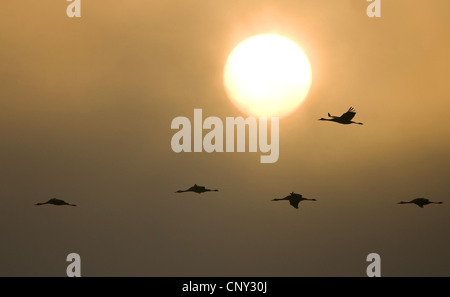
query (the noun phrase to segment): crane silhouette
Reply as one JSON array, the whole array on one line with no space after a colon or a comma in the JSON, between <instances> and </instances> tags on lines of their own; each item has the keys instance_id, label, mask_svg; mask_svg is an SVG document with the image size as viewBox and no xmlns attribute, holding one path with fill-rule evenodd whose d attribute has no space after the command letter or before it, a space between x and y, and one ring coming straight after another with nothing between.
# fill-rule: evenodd
<instances>
[{"instance_id":1,"label":"crane silhouette","mask_svg":"<svg viewBox=\"0 0 450 297\"><path fill-rule=\"evenodd\" d=\"M179 190L174 193L194 192L200 194L206 192L214 191L216 192L219 190L215 189L216 190L207 189L203 186L198 186L197 184L193 184L195 185L186 190Z\"/></svg>"},{"instance_id":2,"label":"crane silhouette","mask_svg":"<svg viewBox=\"0 0 450 297\"><path fill-rule=\"evenodd\" d=\"M443 202L433 202L428 199L424 198L416 198L412 200L407 202L402 201L397 204L415 204L421 208L422 208L426 205L431 204L443 204Z\"/></svg>"},{"instance_id":3,"label":"crane silhouette","mask_svg":"<svg viewBox=\"0 0 450 297\"><path fill-rule=\"evenodd\" d=\"M290 203L290 205L297 209L298 209L298 204L302 201L306 200L313 201L318 201L315 199L304 198L302 195L292 192L290 194L284 198L276 198L271 201L273 201L288 200Z\"/></svg>"},{"instance_id":4,"label":"crane silhouette","mask_svg":"<svg viewBox=\"0 0 450 297\"><path fill-rule=\"evenodd\" d=\"M37 203L34 205L41 206L39 205L51 204L59 206L67 205L70 206L77 206L73 204L70 204L62 200L55 198L53 198L43 203Z\"/></svg>"},{"instance_id":5,"label":"crane silhouette","mask_svg":"<svg viewBox=\"0 0 450 297\"><path fill-rule=\"evenodd\" d=\"M356 114L356 112L353 107L350 107L348 111L343 114L339 117L335 116L332 116L329 112L328 115L331 118L321 118L318 120L325 121L330 121L335 122L346 125L351 124L356 124L363 125L363 123L357 122L352 121L352 120Z\"/></svg>"}]
</instances>

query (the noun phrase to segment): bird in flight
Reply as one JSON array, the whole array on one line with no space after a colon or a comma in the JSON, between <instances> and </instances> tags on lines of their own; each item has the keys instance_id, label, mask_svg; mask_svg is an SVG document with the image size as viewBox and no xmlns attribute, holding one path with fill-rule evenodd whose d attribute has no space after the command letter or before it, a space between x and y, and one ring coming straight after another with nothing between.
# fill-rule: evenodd
<instances>
[{"instance_id":1,"label":"bird in flight","mask_svg":"<svg viewBox=\"0 0 450 297\"><path fill-rule=\"evenodd\" d=\"M284 198L276 198L271 201L273 201L288 200L290 203L290 205L297 209L298 209L298 204L302 201L306 200L313 201L318 201L315 199L304 198L302 195L292 192L292 193Z\"/></svg>"},{"instance_id":2,"label":"bird in flight","mask_svg":"<svg viewBox=\"0 0 450 297\"><path fill-rule=\"evenodd\" d=\"M357 122L352 121L352 120L356 114L356 112L353 107L350 107L348 111L343 114L340 117L336 116L332 116L329 112L328 115L331 118L321 118L318 120L325 121L330 121L335 122L346 125L349 124L356 124L363 125L363 123Z\"/></svg>"},{"instance_id":3,"label":"bird in flight","mask_svg":"<svg viewBox=\"0 0 450 297\"><path fill-rule=\"evenodd\" d=\"M195 185L186 190L179 190L176 192L175 193L193 192L200 194L205 192L216 191L216 192L219 190L215 189L216 190L207 189L203 186L198 186L197 184L193 184Z\"/></svg>"},{"instance_id":4,"label":"bird in flight","mask_svg":"<svg viewBox=\"0 0 450 297\"><path fill-rule=\"evenodd\" d=\"M41 206L39 205L51 204L59 206L67 205L72 206L77 206L73 204L70 204L62 200L55 198L53 198L43 203L37 203L34 205Z\"/></svg>"},{"instance_id":5,"label":"bird in flight","mask_svg":"<svg viewBox=\"0 0 450 297\"><path fill-rule=\"evenodd\" d=\"M426 205L431 204L443 204L443 202L433 202L428 199L424 198L416 198L408 202L406 202L402 201L397 204L415 204L420 207L422 208Z\"/></svg>"}]
</instances>

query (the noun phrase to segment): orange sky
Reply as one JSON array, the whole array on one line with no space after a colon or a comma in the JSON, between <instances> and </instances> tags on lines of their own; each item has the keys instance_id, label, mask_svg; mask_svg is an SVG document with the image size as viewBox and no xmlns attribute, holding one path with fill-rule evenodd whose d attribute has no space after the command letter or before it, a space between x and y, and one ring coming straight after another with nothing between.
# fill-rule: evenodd
<instances>
[{"instance_id":1,"label":"orange sky","mask_svg":"<svg viewBox=\"0 0 450 297\"><path fill-rule=\"evenodd\" d=\"M450 276L449 211L450 126L447 121L450 104L450 37L449 1L440 0L407 0L383 1L382 19L370 19L365 15L366 1L208 0L184 1L83 1L82 19L68 19L64 12L68 2L51 0L3 1L0 5L0 115L1 200L0 225L5 226L0 251L0 275L65 276L67 253L76 252L81 256L84 276L365 276L367 253L378 252L382 260L382 276ZM175 154L170 147L172 119L179 115L193 118L193 108L202 108L204 116L244 116L228 99L221 79L227 55L240 40L258 33L280 33L300 45L311 61L313 77L309 95L297 111L280 120L280 155L277 164L260 164L259 153ZM328 113L340 115L352 105L358 112L354 120L364 122L365 126L346 126L316 121ZM304 204L297 210L282 202L271 202L271 198L282 197L293 191L319 201ZM220 189L218 193L176 195L172 192L197 184ZM77 208L34 207L33 203L45 201L54 196L76 204ZM418 197L445 202L420 209L413 205L396 205L400 201Z\"/></svg>"}]
</instances>

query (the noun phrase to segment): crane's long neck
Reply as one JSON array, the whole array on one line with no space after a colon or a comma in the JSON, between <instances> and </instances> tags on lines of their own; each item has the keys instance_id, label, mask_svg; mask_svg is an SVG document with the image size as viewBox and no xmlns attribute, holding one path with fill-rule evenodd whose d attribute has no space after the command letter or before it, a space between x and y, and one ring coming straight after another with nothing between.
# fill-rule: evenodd
<instances>
[{"instance_id":1,"label":"crane's long neck","mask_svg":"<svg viewBox=\"0 0 450 297\"><path fill-rule=\"evenodd\" d=\"M272 201L288 200L290 199L288 198L274 198Z\"/></svg>"},{"instance_id":2,"label":"crane's long neck","mask_svg":"<svg viewBox=\"0 0 450 297\"><path fill-rule=\"evenodd\" d=\"M34 205L39 206L44 205L49 203L47 202L43 203L37 203Z\"/></svg>"}]
</instances>

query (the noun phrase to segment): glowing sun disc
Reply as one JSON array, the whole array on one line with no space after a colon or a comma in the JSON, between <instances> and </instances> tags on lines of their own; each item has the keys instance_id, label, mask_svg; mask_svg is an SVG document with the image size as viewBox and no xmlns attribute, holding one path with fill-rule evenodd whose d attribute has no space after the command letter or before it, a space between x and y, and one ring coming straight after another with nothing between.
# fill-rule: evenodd
<instances>
[{"instance_id":1,"label":"glowing sun disc","mask_svg":"<svg viewBox=\"0 0 450 297\"><path fill-rule=\"evenodd\" d=\"M288 114L295 110L304 101L310 88L312 76L310 64L307 57L300 47L285 37L273 34L262 34L248 38L237 45L230 54L225 65L224 76L224 82L227 93L234 104L243 112L247 114L262 117L278 116L280 117Z\"/></svg>"}]
</instances>

